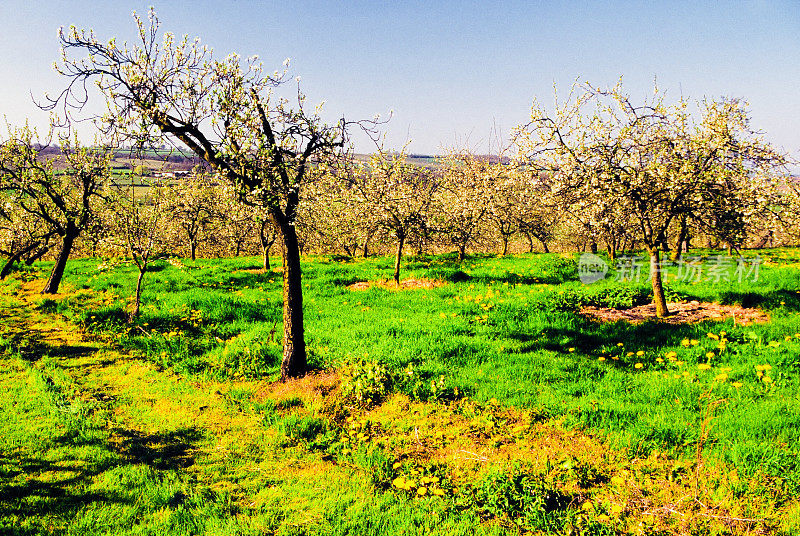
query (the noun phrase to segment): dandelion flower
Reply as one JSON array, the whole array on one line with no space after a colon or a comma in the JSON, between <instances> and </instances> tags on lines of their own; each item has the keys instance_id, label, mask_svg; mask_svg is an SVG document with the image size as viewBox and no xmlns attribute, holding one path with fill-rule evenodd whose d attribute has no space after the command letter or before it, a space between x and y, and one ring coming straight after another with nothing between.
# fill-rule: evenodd
<instances>
[{"instance_id":1,"label":"dandelion flower","mask_svg":"<svg viewBox=\"0 0 800 536\"><path fill-rule=\"evenodd\" d=\"M637 351L636 354L638 356L642 356L646 353L645 352L640 350L641 351Z\"/></svg>"},{"instance_id":2,"label":"dandelion flower","mask_svg":"<svg viewBox=\"0 0 800 536\"><path fill-rule=\"evenodd\" d=\"M738 388L742 387L743 384L740 382L732 382L731 385L732 386L736 388Z\"/></svg>"},{"instance_id":3,"label":"dandelion flower","mask_svg":"<svg viewBox=\"0 0 800 536\"><path fill-rule=\"evenodd\" d=\"M716 381L723 381L727 379L728 377L728 375L724 373L720 373L722 374L718 374L715 378Z\"/></svg>"},{"instance_id":4,"label":"dandelion flower","mask_svg":"<svg viewBox=\"0 0 800 536\"><path fill-rule=\"evenodd\" d=\"M599 362L602 362L606 360L607 359L603 356L600 356L598 359Z\"/></svg>"},{"instance_id":5,"label":"dandelion flower","mask_svg":"<svg viewBox=\"0 0 800 536\"><path fill-rule=\"evenodd\" d=\"M641 369L643 368L643 364L640 362L639 362L635 364L635 368L637 369Z\"/></svg>"},{"instance_id":6,"label":"dandelion flower","mask_svg":"<svg viewBox=\"0 0 800 536\"><path fill-rule=\"evenodd\" d=\"M575 348L574 347L570 347L569 349L568 347L568 352L574 352L575 350Z\"/></svg>"},{"instance_id":7,"label":"dandelion flower","mask_svg":"<svg viewBox=\"0 0 800 536\"><path fill-rule=\"evenodd\" d=\"M711 365L707 363L702 363L704 364L698 364L698 369L701 370L707 370L711 368Z\"/></svg>"},{"instance_id":8,"label":"dandelion flower","mask_svg":"<svg viewBox=\"0 0 800 536\"><path fill-rule=\"evenodd\" d=\"M716 356L714 352L707 352L706 355L706 357L710 359Z\"/></svg>"}]
</instances>

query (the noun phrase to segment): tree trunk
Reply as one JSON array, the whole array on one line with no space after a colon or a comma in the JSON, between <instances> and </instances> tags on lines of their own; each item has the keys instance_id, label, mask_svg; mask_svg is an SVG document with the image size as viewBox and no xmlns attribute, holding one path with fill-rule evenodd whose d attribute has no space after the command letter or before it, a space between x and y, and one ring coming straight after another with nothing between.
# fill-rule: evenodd
<instances>
[{"instance_id":1,"label":"tree trunk","mask_svg":"<svg viewBox=\"0 0 800 536\"><path fill-rule=\"evenodd\" d=\"M19 262L21 258L35 249L40 245L41 241L36 241L21 249L15 253L11 254L7 261L0 272L0 280L4 279L11 273L14 263ZM26 264L29 265L44 254L48 250L43 248L44 252L37 253L38 257L35 255L31 258L34 260L28 259L26 260ZM12 243L12 250L14 249L13 242Z\"/></svg>"},{"instance_id":2,"label":"tree trunk","mask_svg":"<svg viewBox=\"0 0 800 536\"><path fill-rule=\"evenodd\" d=\"M610 262L611 261L615 261L617 252L617 242L618 242L616 237L612 236L611 238L606 239L606 247Z\"/></svg>"},{"instance_id":3,"label":"tree trunk","mask_svg":"<svg viewBox=\"0 0 800 536\"><path fill-rule=\"evenodd\" d=\"M650 270L653 293L653 302L656 307L656 316L660 318L669 315L668 311L662 282L659 250L656 248L650 249Z\"/></svg>"},{"instance_id":4,"label":"tree trunk","mask_svg":"<svg viewBox=\"0 0 800 536\"><path fill-rule=\"evenodd\" d=\"M28 266L30 266L37 261L47 253L49 252L50 248L49 246L45 246L37 251L36 253L26 259L24 263Z\"/></svg>"},{"instance_id":5,"label":"tree trunk","mask_svg":"<svg viewBox=\"0 0 800 536\"><path fill-rule=\"evenodd\" d=\"M47 284L41 293L46 294L56 294L60 285L66 265L68 259L72 249L75 240L79 233L79 231L75 225L70 222L67 226L66 232L62 240L62 246L50 277Z\"/></svg>"},{"instance_id":6,"label":"tree trunk","mask_svg":"<svg viewBox=\"0 0 800 536\"><path fill-rule=\"evenodd\" d=\"M458 259L459 263L463 262L465 257L465 245L460 245L458 251Z\"/></svg>"},{"instance_id":7,"label":"tree trunk","mask_svg":"<svg viewBox=\"0 0 800 536\"><path fill-rule=\"evenodd\" d=\"M270 252L271 244L267 246L263 247L263 268L266 272L267 271L271 269L269 253Z\"/></svg>"},{"instance_id":8,"label":"tree trunk","mask_svg":"<svg viewBox=\"0 0 800 536\"><path fill-rule=\"evenodd\" d=\"M508 251L508 249L509 237L508 237L504 235L502 237L503 243L503 247L502 256L506 256Z\"/></svg>"},{"instance_id":9,"label":"tree trunk","mask_svg":"<svg viewBox=\"0 0 800 536\"><path fill-rule=\"evenodd\" d=\"M140 268L139 273L137 280L137 284L135 293L135 297L133 309L129 316L129 322L133 322L134 319L139 316L140 310L141 292L144 275L147 269L147 262Z\"/></svg>"},{"instance_id":10,"label":"tree trunk","mask_svg":"<svg viewBox=\"0 0 800 536\"><path fill-rule=\"evenodd\" d=\"M197 244L196 240L190 238L189 244L190 246L190 256L192 261L196 261L196 252Z\"/></svg>"},{"instance_id":11,"label":"tree trunk","mask_svg":"<svg viewBox=\"0 0 800 536\"><path fill-rule=\"evenodd\" d=\"M550 251L546 241L540 238L539 240L542 245L544 254L545 253L550 253Z\"/></svg>"},{"instance_id":12,"label":"tree trunk","mask_svg":"<svg viewBox=\"0 0 800 536\"><path fill-rule=\"evenodd\" d=\"M681 226L674 251L672 253L671 258L673 261L678 259L685 250L685 245L688 235L688 226L684 223L682 223Z\"/></svg>"},{"instance_id":13,"label":"tree trunk","mask_svg":"<svg viewBox=\"0 0 800 536\"><path fill-rule=\"evenodd\" d=\"M597 254L598 250L598 246L596 241L593 238L590 243L590 252L593 254Z\"/></svg>"},{"instance_id":14,"label":"tree trunk","mask_svg":"<svg viewBox=\"0 0 800 536\"><path fill-rule=\"evenodd\" d=\"M0 280L4 280L11 272L13 266L15 262L19 261L22 252L17 252L9 257L9 258L0 271Z\"/></svg>"},{"instance_id":15,"label":"tree trunk","mask_svg":"<svg viewBox=\"0 0 800 536\"><path fill-rule=\"evenodd\" d=\"M530 233L524 233L524 234L526 238L529 243L529 253L533 253L534 251L534 244L533 239Z\"/></svg>"},{"instance_id":16,"label":"tree trunk","mask_svg":"<svg viewBox=\"0 0 800 536\"><path fill-rule=\"evenodd\" d=\"M367 258L369 255L369 244L371 237L371 233L368 233L365 239L363 247L363 258Z\"/></svg>"},{"instance_id":17,"label":"tree trunk","mask_svg":"<svg viewBox=\"0 0 800 536\"><path fill-rule=\"evenodd\" d=\"M394 270L394 279L396 286L399 286L400 270L400 265L401 259L404 243L405 236L401 234L398 238Z\"/></svg>"},{"instance_id":18,"label":"tree trunk","mask_svg":"<svg viewBox=\"0 0 800 536\"><path fill-rule=\"evenodd\" d=\"M304 335L304 327L301 266L300 261L300 249L295 227L289 222L276 222L281 234L283 274L283 356L281 364L281 381L302 376L307 370L307 359Z\"/></svg>"}]
</instances>

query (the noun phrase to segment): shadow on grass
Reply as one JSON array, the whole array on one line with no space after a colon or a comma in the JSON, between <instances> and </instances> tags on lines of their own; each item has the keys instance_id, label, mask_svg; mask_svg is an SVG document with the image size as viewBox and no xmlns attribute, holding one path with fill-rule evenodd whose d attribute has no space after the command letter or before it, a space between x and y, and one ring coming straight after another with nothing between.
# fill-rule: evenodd
<instances>
[{"instance_id":1,"label":"shadow on grass","mask_svg":"<svg viewBox=\"0 0 800 536\"><path fill-rule=\"evenodd\" d=\"M694 334L695 325L679 325L663 323L655 321L633 324L623 321L607 323L598 323L584 320L577 329L554 327L546 327L535 334L527 332L509 332L508 337L523 343L520 353L528 353L540 350L547 350L557 352L564 352L566 347L572 347L584 354L599 354L602 348L616 347L621 342L625 348L635 348L639 350L652 350L679 344L681 340Z\"/></svg>"},{"instance_id":2,"label":"shadow on grass","mask_svg":"<svg viewBox=\"0 0 800 536\"><path fill-rule=\"evenodd\" d=\"M201 431L195 428L187 428L169 432L149 434L134 430L117 429L113 431L114 451L133 462L147 465L159 470L176 470L185 468L194 464L193 449L193 444L201 439L203 435Z\"/></svg>"},{"instance_id":3,"label":"shadow on grass","mask_svg":"<svg viewBox=\"0 0 800 536\"><path fill-rule=\"evenodd\" d=\"M2 474L0 481L0 533L12 535L21 534L53 533L53 519L67 520L73 518L81 509L94 502L111 503L126 502L121 497L113 493L90 491L82 491L92 483L94 477L109 468L107 464L87 464L85 459L67 457L54 461L29 457L17 458L10 458L0 455L0 470ZM13 527L6 526L7 521L14 519L24 521L28 528L20 528L15 521ZM38 525L41 532L33 528Z\"/></svg>"},{"instance_id":4,"label":"shadow on grass","mask_svg":"<svg viewBox=\"0 0 800 536\"><path fill-rule=\"evenodd\" d=\"M790 311L795 312L800 311L800 296L797 292L784 289L770 291L765 293L750 292L724 291L719 294L718 299L721 304L738 304L743 307L750 308L756 307L766 309L776 309L782 307Z\"/></svg>"}]
</instances>

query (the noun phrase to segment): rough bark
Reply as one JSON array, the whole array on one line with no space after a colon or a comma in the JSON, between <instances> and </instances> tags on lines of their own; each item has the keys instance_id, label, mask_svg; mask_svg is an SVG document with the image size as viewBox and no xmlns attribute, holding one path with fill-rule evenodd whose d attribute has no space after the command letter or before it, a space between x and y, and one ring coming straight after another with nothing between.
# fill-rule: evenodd
<instances>
[{"instance_id":1,"label":"rough bark","mask_svg":"<svg viewBox=\"0 0 800 536\"><path fill-rule=\"evenodd\" d=\"M283 274L283 356L281 364L281 377L283 381L303 375L307 369L307 358L304 334L303 299L302 294L302 278L300 260L300 250L295 227L288 221L276 222L281 235Z\"/></svg>"},{"instance_id":2,"label":"rough bark","mask_svg":"<svg viewBox=\"0 0 800 536\"><path fill-rule=\"evenodd\" d=\"M62 245L56 260L56 262L47 284L41 293L45 294L56 294L63 276L67 261L70 255L75 240L79 234L79 230L71 221L67 226L66 231L62 239Z\"/></svg>"},{"instance_id":3,"label":"rough bark","mask_svg":"<svg viewBox=\"0 0 800 536\"><path fill-rule=\"evenodd\" d=\"M464 261L465 255L465 246L461 245L458 250L458 259L459 263Z\"/></svg>"},{"instance_id":4,"label":"rough bark","mask_svg":"<svg viewBox=\"0 0 800 536\"><path fill-rule=\"evenodd\" d=\"M664 317L669 314L667 306L662 282L660 260L660 254L659 249L655 248L650 251L650 268L651 280L653 291L653 302L656 307L656 317Z\"/></svg>"}]
</instances>

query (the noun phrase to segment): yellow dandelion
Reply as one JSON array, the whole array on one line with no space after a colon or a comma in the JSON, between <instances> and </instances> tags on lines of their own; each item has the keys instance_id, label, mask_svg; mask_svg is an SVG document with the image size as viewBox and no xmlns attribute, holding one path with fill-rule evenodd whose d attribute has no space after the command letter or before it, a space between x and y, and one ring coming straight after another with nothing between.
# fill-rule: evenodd
<instances>
[{"instance_id":1,"label":"yellow dandelion","mask_svg":"<svg viewBox=\"0 0 800 536\"><path fill-rule=\"evenodd\" d=\"M677 357L677 353L673 351L671 351L666 354L666 357L671 360L676 358Z\"/></svg>"},{"instance_id":2,"label":"yellow dandelion","mask_svg":"<svg viewBox=\"0 0 800 536\"><path fill-rule=\"evenodd\" d=\"M771 383L772 383L772 379L768 376L764 376L762 379L763 382L768 384Z\"/></svg>"},{"instance_id":3,"label":"yellow dandelion","mask_svg":"<svg viewBox=\"0 0 800 536\"><path fill-rule=\"evenodd\" d=\"M707 352L706 355L706 357L710 359L716 356L714 352Z\"/></svg>"},{"instance_id":4,"label":"yellow dandelion","mask_svg":"<svg viewBox=\"0 0 800 536\"><path fill-rule=\"evenodd\" d=\"M570 347L568 350L568 352L574 352L575 350L575 348L574 347Z\"/></svg>"},{"instance_id":5,"label":"yellow dandelion","mask_svg":"<svg viewBox=\"0 0 800 536\"><path fill-rule=\"evenodd\" d=\"M645 352L640 350L636 352L636 355L641 357L642 356L646 353Z\"/></svg>"},{"instance_id":6,"label":"yellow dandelion","mask_svg":"<svg viewBox=\"0 0 800 536\"><path fill-rule=\"evenodd\" d=\"M688 338L687 339L683 339L681 342L681 345L686 347L690 346L691 342Z\"/></svg>"},{"instance_id":7,"label":"yellow dandelion","mask_svg":"<svg viewBox=\"0 0 800 536\"><path fill-rule=\"evenodd\" d=\"M663 358L659 357L655 360L657 361L655 362L662 363L664 362Z\"/></svg>"},{"instance_id":8,"label":"yellow dandelion","mask_svg":"<svg viewBox=\"0 0 800 536\"><path fill-rule=\"evenodd\" d=\"M695 339L692 339L690 342L691 345L694 346L698 345L699 344L699 340Z\"/></svg>"},{"instance_id":9,"label":"yellow dandelion","mask_svg":"<svg viewBox=\"0 0 800 536\"><path fill-rule=\"evenodd\" d=\"M605 361L607 359L603 356L599 356L601 357L598 357L598 361L601 362Z\"/></svg>"},{"instance_id":10,"label":"yellow dandelion","mask_svg":"<svg viewBox=\"0 0 800 536\"><path fill-rule=\"evenodd\" d=\"M639 362L635 364L635 368L637 369L641 369L643 368L643 364L640 362Z\"/></svg>"},{"instance_id":11,"label":"yellow dandelion","mask_svg":"<svg viewBox=\"0 0 800 536\"><path fill-rule=\"evenodd\" d=\"M707 363L702 363L704 364L698 364L698 369L701 370L707 370L711 368L711 365Z\"/></svg>"},{"instance_id":12,"label":"yellow dandelion","mask_svg":"<svg viewBox=\"0 0 800 536\"><path fill-rule=\"evenodd\" d=\"M420 487L417 491L417 495L422 496L426 495L428 491L429 490L425 487Z\"/></svg>"},{"instance_id":13,"label":"yellow dandelion","mask_svg":"<svg viewBox=\"0 0 800 536\"><path fill-rule=\"evenodd\" d=\"M634 354L634 352L627 352L626 356L629 357L633 356Z\"/></svg>"},{"instance_id":14,"label":"yellow dandelion","mask_svg":"<svg viewBox=\"0 0 800 536\"><path fill-rule=\"evenodd\" d=\"M739 388L743 386L744 385L740 382L732 382L731 385L732 386L736 388Z\"/></svg>"},{"instance_id":15,"label":"yellow dandelion","mask_svg":"<svg viewBox=\"0 0 800 536\"><path fill-rule=\"evenodd\" d=\"M718 381L725 381L728 377L728 375L724 373L722 373L715 376L715 380Z\"/></svg>"}]
</instances>

